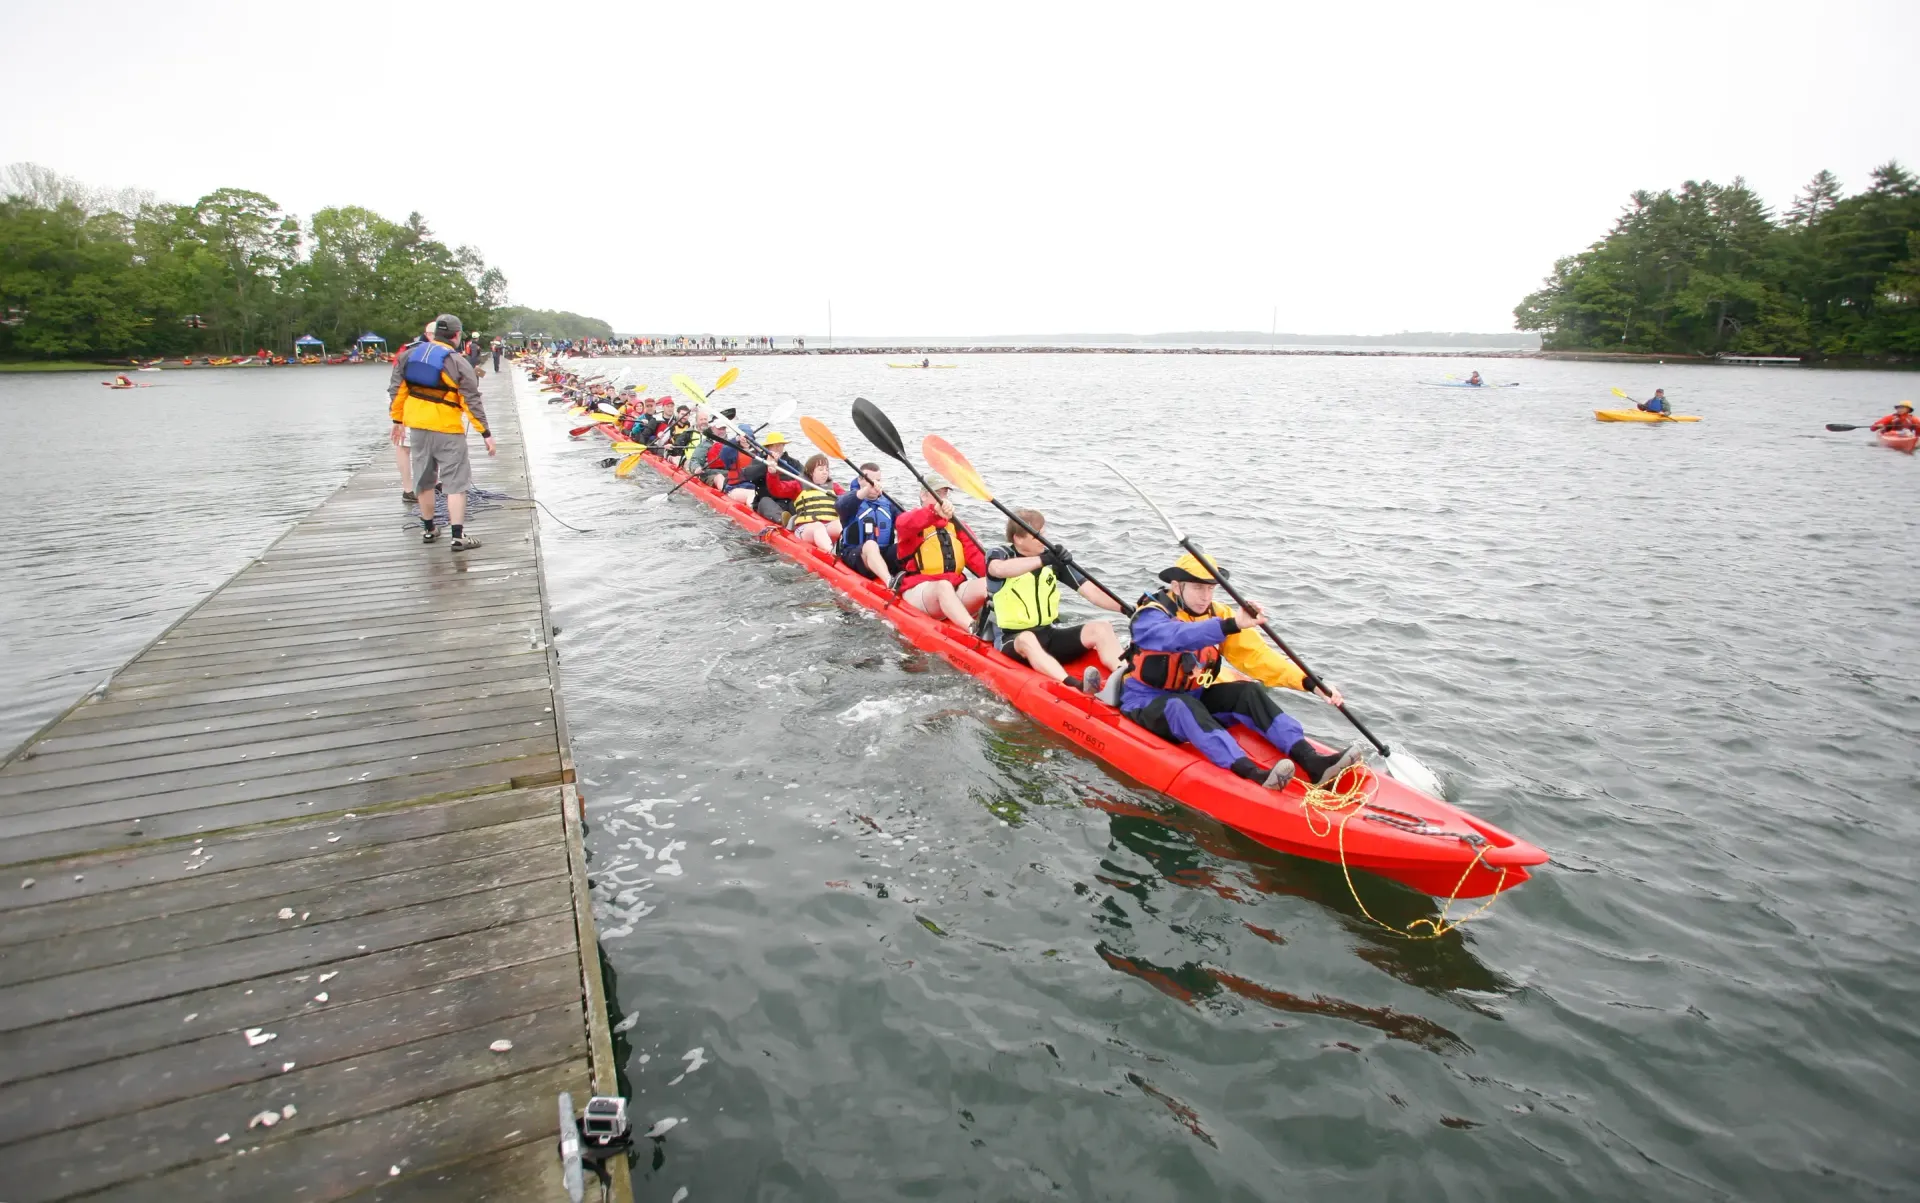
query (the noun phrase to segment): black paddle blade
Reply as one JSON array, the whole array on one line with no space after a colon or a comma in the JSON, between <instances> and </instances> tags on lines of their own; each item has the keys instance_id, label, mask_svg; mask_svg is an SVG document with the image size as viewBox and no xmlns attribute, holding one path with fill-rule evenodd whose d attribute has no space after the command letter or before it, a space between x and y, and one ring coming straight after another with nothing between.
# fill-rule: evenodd
<instances>
[{"instance_id":1,"label":"black paddle blade","mask_svg":"<svg viewBox=\"0 0 1920 1203\"><path fill-rule=\"evenodd\" d=\"M901 438L893 424L879 408L864 398L856 398L852 407L852 420L864 436L885 454L902 462L906 462Z\"/></svg>"},{"instance_id":2,"label":"black paddle blade","mask_svg":"<svg viewBox=\"0 0 1920 1203\"><path fill-rule=\"evenodd\" d=\"M599 460L599 466L603 468L612 467L620 462L622 457L607 457Z\"/></svg>"},{"instance_id":3,"label":"black paddle blade","mask_svg":"<svg viewBox=\"0 0 1920 1203\"><path fill-rule=\"evenodd\" d=\"M1860 428L1856 425L1837 423L1828 423L1825 428L1829 431L1834 432L1841 432L1850 431Z\"/></svg>"}]
</instances>

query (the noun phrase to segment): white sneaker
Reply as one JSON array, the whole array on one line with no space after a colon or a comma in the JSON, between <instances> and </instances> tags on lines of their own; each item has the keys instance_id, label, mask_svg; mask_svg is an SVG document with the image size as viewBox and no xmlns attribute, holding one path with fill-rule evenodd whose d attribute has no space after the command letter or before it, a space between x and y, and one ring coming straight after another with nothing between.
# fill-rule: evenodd
<instances>
[{"instance_id":1,"label":"white sneaker","mask_svg":"<svg viewBox=\"0 0 1920 1203\"><path fill-rule=\"evenodd\" d=\"M1282 791L1292 780L1295 774L1295 766L1292 760L1283 757L1274 764L1262 783L1265 788Z\"/></svg>"},{"instance_id":2,"label":"white sneaker","mask_svg":"<svg viewBox=\"0 0 1920 1203\"><path fill-rule=\"evenodd\" d=\"M1334 782L1340 774L1362 760L1363 746L1357 742L1348 746L1312 784L1319 786L1323 786Z\"/></svg>"}]
</instances>

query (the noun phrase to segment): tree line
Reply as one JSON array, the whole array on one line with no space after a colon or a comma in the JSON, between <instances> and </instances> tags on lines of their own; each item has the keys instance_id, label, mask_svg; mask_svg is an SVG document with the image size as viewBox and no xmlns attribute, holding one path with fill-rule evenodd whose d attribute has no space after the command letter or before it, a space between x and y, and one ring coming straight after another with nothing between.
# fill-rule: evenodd
<instances>
[{"instance_id":1,"label":"tree line","mask_svg":"<svg viewBox=\"0 0 1920 1203\"><path fill-rule=\"evenodd\" d=\"M365 332L379 334L396 346L418 335L424 321L441 312L455 313L474 332L494 329L493 312L505 302L507 280L471 246L450 247L436 239L418 212L397 223L355 206L322 208L304 222L258 192L223 187L189 204L162 203L142 191L99 191L31 164L15 164L0 177L0 359L249 354L260 348L291 355L295 338L309 333L341 351Z\"/></svg>"},{"instance_id":2,"label":"tree line","mask_svg":"<svg viewBox=\"0 0 1920 1203\"><path fill-rule=\"evenodd\" d=\"M1546 349L1605 349L1646 352L1900 358L1920 353L1920 182L1895 161L1873 170L1867 190L1848 197L1833 173L1822 170L1778 217L1737 176L1729 186L1688 180L1678 191L1638 191L1606 236L1581 253L1558 260L1542 289L1526 297L1514 310L1518 329L1541 331Z\"/></svg>"}]
</instances>

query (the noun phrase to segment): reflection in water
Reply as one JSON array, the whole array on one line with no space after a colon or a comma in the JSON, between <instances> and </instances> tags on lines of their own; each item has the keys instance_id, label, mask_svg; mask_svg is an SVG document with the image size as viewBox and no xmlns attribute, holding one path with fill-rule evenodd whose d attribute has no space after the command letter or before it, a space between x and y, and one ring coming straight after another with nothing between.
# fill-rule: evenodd
<instances>
[{"instance_id":1,"label":"reflection in water","mask_svg":"<svg viewBox=\"0 0 1920 1203\"><path fill-rule=\"evenodd\" d=\"M1102 866L1102 883L1132 895L1148 912L1154 911L1151 894L1158 882L1209 891L1229 903L1248 904L1258 895L1299 897L1339 913L1362 942L1355 955L1404 982L1437 994L1460 990L1495 995L1512 987L1470 952L1464 931L1457 928L1434 940L1409 940L1384 931L1361 914L1339 866L1286 855L1250 839L1201 814L1171 801L1150 807L1098 784L1082 784L1077 797L1064 792L1060 776L1048 767L1050 757L1065 744L1028 722L991 724L982 743L1007 788L983 798L979 790L972 795L994 813L1023 805L1091 805L1107 812L1115 845L1136 854L1154 868L1154 879L1105 861ZM1437 900L1365 874L1355 874L1354 884L1365 892L1367 908L1383 921L1405 930L1414 921L1438 917Z\"/></svg>"},{"instance_id":2,"label":"reflection in water","mask_svg":"<svg viewBox=\"0 0 1920 1203\"><path fill-rule=\"evenodd\" d=\"M1372 1028L1394 1039L1414 1043L1433 1052L1448 1055L1472 1052L1471 1048L1454 1033L1435 1022L1386 1007L1369 1007L1317 995L1307 998L1274 989L1199 962L1187 962L1174 969L1116 952L1109 943L1099 943L1097 951L1110 967L1146 982L1169 996L1192 1005L1222 996L1223 991L1279 1011L1322 1016Z\"/></svg>"}]
</instances>

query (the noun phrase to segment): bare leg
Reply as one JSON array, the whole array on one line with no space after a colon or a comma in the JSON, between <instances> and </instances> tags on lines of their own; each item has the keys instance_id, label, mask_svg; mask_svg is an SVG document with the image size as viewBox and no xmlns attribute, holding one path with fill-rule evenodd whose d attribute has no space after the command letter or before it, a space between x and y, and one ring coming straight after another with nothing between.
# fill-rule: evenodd
<instances>
[{"instance_id":1,"label":"bare leg","mask_svg":"<svg viewBox=\"0 0 1920 1203\"><path fill-rule=\"evenodd\" d=\"M1082 645L1094 652L1109 672L1117 670L1119 663L1119 647L1117 638L1110 623L1102 620L1095 620L1084 625L1080 633Z\"/></svg>"},{"instance_id":2,"label":"bare leg","mask_svg":"<svg viewBox=\"0 0 1920 1203\"><path fill-rule=\"evenodd\" d=\"M466 507L466 493L448 493L446 497L450 521L450 525L463 526Z\"/></svg>"},{"instance_id":3,"label":"bare leg","mask_svg":"<svg viewBox=\"0 0 1920 1203\"><path fill-rule=\"evenodd\" d=\"M875 579L884 582L890 578L891 572L877 543L871 540L862 543L860 549L861 560Z\"/></svg>"},{"instance_id":4,"label":"bare leg","mask_svg":"<svg viewBox=\"0 0 1920 1203\"><path fill-rule=\"evenodd\" d=\"M911 604L931 615L937 614L962 629L971 629L973 618L961 601L953 585L945 581L924 581L909 591L912 595Z\"/></svg>"},{"instance_id":5,"label":"bare leg","mask_svg":"<svg viewBox=\"0 0 1920 1203\"><path fill-rule=\"evenodd\" d=\"M1063 666L1046 652L1037 638L1029 631L1022 631L1017 634L1013 642L1013 650L1038 672L1056 681L1064 681L1067 675Z\"/></svg>"},{"instance_id":6,"label":"bare leg","mask_svg":"<svg viewBox=\"0 0 1920 1203\"><path fill-rule=\"evenodd\" d=\"M972 578L962 583L958 588L957 593L959 601L971 614L977 614L985 603L988 595L986 579L981 578Z\"/></svg>"},{"instance_id":7,"label":"bare leg","mask_svg":"<svg viewBox=\"0 0 1920 1203\"><path fill-rule=\"evenodd\" d=\"M410 456L409 447L405 441L394 444L396 465L402 482L403 491L411 493L413 484L410 463Z\"/></svg>"}]
</instances>

